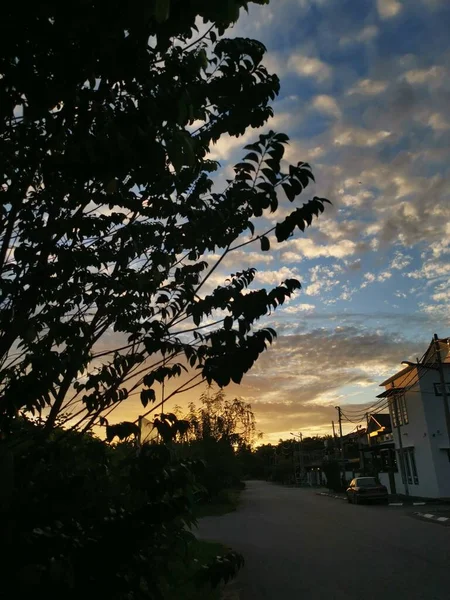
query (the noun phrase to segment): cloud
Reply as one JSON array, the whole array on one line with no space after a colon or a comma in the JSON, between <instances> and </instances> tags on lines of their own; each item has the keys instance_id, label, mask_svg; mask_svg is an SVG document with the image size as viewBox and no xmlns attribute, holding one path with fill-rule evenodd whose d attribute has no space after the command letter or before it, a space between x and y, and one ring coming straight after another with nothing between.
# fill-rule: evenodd
<instances>
[{"instance_id":1,"label":"cloud","mask_svg":"<svg viewBox=\"0 0 450 600\"><path fill-rule=\"evenodd\" d=\"M375 39L379 35L379 30L377 26L373 25L369 25L351 35L346 35L340 38L339 43L340 46L346 46L352 44L369 42Z\"/></svg>"},{"instance_id":2,"label":"cloud","mask_svg":"<svg viewBox=\"0 0 450 600\"><path fill-rule=\"evenodd\" d=\"M450 129L450 122L445 116L440 113L434 113L428 118L428 123L433 130L438 131L445 131Z\"/></svg>"},{"instance_id":3,"label":"cloud","mask_svg":"<svg viewBox=\"0 0 450 600\"><path fill-rule=\"evenodd\" d=\"M403 339L397 332L363 331L354 327L340 326L330 329L316 329L305 333L279 337L271 350L263 354L252 372L245 376L241 392L245 396L255 398L251 402L256 415L258 426L268 434L296 429L321 428L323 433L328 431L330 421L335 417L334 405L339 404L360 407L375 402L381 381L401 368L401 361L415 356L423 346ZM352 394L343 392L343 387L354 387ZM358 388L364 391L364 396L359 392Z\"/></svg>"},{"instance_id":4,"label":"cloud","mask_svg":"<svg viewBox=\"0 0 450 600\"><path fill-rule=\"evenodd\" d=\"M372 147L379 144L391 135L391 131L373 131L367 130L353 126L342 130L336 135L333 141L334 144L340 146L349 146Z\"/></svg>"},{"instance_id":5,"label":"cloud","mask_svg":"<svg viewBox=\"0 0 450 600\"><path fill-rule=\"evenodd\" d=\"M386 81L379 80L363 79L358 81L355 85L350 88L347 93L349 95L359 94L369 96L378 95L386 91L388 84Z\"/></svg>"},{"instance_id":6,"label":"cloud","mask_svg":"<svg viewBox=\"0 0 450 600\"><path fill-rule=\"evenodd\" d=\"M393 274L389 271L384 271L376 275L370 272L365 273L363 277L363 281L359 289L363 289L369 285L376 282L381 283L391 278Z\"/></svg>"},{"instance_id":7,"label":"cloud","mask_svg":"<svg viewBox=\"0 0 450 600\"><path fill-rule=\"evenodd\" d=\"M218 141L214 144L211 147L208 158L212 160L224 160L229 159L232 153L239 149L242 150L245 145L258 137L257 129L249 128L242 136L236 137L226 134L222 135Z\"/></svg>"},{"instance_id":8,"label":"cloud","mask_svg":"<svg viewBox=\"0 0 450 600\"><path fill-rule=\"evenodd\" d=\"M304 303L288 306L282 309L282 311L288 314L295 314L307 312L309 313L314 311L316 307L312 304Z\"/></svg>"},{"instance_id":9,"label":"cloud","mask_svg":"<svg viewBox=\"0 0 450 600\"><path fill-rule=\"evenodd\" d=\"M410 70L404 73L403 77L408 83L412 85L433 84L439 84L444 79L447 74L447 72L445 68L441 66L433 66L426 69L416 69Z\"/></svg>"},{"instance_id":10,"label":"cloud","mask_svg":"<svg viewBox=\"0 0 450 600\"><path fill-rule=\"evenodd\" d=\"M299 278L298 270L294 269L290 269L287 267L281 267L280 269L272 271L271 270L261 271L257 271L254 281L259 284L268 285L279 285L283 280L291 278Z\"/></svg>"},{"instance_id":11,"label":"cloud","mask_svg":"<svg viewBox=\"0 0 450 600\"><path fill-rule=\"evenodd\" d=\"M305 293L310 296L316 296L321 295L325 292L328 292L340 284L340 279L343 271L343 267L339 265L335 265L331 267L322 265L316 265L309 270L308 284L305 289Z\"/></svg>"},{"instance_id":12,"label":"cloud","mask_svg":"<svg viewBox=\"0 0 450 600\"><path fill-rule=\"evenodd\" d=\"M394 257L391 262L390 265L390 269L401 270L405 269L411 262L413 257L406 255L399 251L396 251Z\"/></svg>"},{"instance_id":13,"label":"cloud","mask_svg":"<svg viewBox=\"0 0 450 600\"><path fill-rule=\"evenodd\" d=\"M288 242L285 247L287 247L289 251L295 250L300 259L303 257L310 259L322 257L343 258L354 255L358 248L357 243L349 239L343 239L333 244L319 245L311 238L301 238Z\"/></svg>"},{"instance_id":14,"label":"cloud","mask_svg":"<svg viewBox=\"0 0 450 600\"><path fill-rule=\"evenodd\" d=\"M318 58L306 56L299 53L294 53L289 57L287 65L288 69L303 77L310 77L321 83L331 78L332 70L330 66Z\"/></svg>"},{"instance_id":15,"label":"cloud","mask_svg":"<svg viewBox=\"0 0 450 600\"><path fill-rule=\"evenodd\" d=\"M392 18L398 15L401 11L403 7L402 3L398 0L377 0L377 7L378 13L381 19L387 19Z\"/></svg>"},{"instance_id":16,"label":"cloud","mask_svg":"<svg viewBox=\"0 0 450 600\"><path fill-rule=\"evenodd\" d=\"M312 104L313 108L320 112L339 118L341 115L341 110L338 105L335 99L328 95L318 95L313 98Z\"/></svg>"}]
</instances>

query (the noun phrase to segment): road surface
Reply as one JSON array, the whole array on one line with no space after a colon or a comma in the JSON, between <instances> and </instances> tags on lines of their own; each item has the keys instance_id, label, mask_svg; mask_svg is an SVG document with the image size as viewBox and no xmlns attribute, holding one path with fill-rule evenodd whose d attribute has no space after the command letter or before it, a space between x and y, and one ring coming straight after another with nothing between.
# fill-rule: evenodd
<instances>
[{"instance_id":1,"label":"road surface","mask_svg":"<svg viewBox=\"0 0 450 600\"><path fill-rule=\"evenodd\" d=\"M344 501L317 495L313 490L282 487L264 482L253 481L247 483L239 510L220 517L210 517L200 520L198 533L201 538L223 542L244 555L247 564L229 588L228 597L241 600L341 600L450 600L450 528L416 519L399 507L349 505Z\"/></svg>"}]
</instances>

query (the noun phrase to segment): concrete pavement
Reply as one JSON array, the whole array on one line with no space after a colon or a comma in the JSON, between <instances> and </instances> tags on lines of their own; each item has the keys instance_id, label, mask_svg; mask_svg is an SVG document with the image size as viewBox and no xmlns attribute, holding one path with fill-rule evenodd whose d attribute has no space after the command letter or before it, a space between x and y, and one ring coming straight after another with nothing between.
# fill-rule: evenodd
<instances>
[{"instance_id":1,"label":"concrete pavement","mask_svg":"<svg viewBox=\"0 0 450 600\"><path fill-rule=\"evenodd\" d=\"M326 497L318 496L313 490L281 487L273 484L251 481L242 494L242 502L238 511L219 517L210 517L200 520L198 534L202 538L223 542L244 555L247 564L228 589L228 597L241 600L327 599L390 600L450 600L450 528L437 526L411 517L408 512L383 506L352 505Z\"/></svg>"}]
</instances>

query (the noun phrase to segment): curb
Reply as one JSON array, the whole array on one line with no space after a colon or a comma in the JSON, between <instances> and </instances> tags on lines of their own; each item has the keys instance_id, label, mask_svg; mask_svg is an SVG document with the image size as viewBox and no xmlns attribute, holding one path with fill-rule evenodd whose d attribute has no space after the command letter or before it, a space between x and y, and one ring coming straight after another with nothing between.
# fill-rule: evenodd
<instances>
[{"instance_id":1,"label":"curb","mask_svg":"<svg viewBox=\"0 0 450 600\"><path fill-rule=\"evenodd\" d=\"M449 524L450 518L448 517L439 516L434 514L428 513L415 512L414 515L423 519L425 519L429 521L432 521L437 523L444 524L444 523Z\"/></svg>"},{"instance_id":2,"label":"curb","mask_svg":"<svg viewBox=\"0 0 450 600\"><path fill-rule=\"evenodd\" d=\"M412 503L400 502L394 502L387 505L392 506L423 506L427 504L426 502L414 502L411 504Z\"/></svg>"},{"instance_id":3,"label":"curb","mask_svg":"<svg viewBox=\"0 0 450 600\"><path fill-rule=\"evenodd\" d=\"M407 506L423 506L429 503L425 502L415 502L411 503L403 502L391 502L387 505L390 506L396 507ZM316 495L324 496L333 498L337 499L346 500L346 497L323 492L317 492ZM442 519L448 520L449 519L443 517ZM419 515L423 513L413 513Z\"/></svg>"},{"instance_id":4,"label":"curb","mask_svg":"<svg viewBox=\"0 0 450 600\"><path fill-rule=\"evenodd\" d=\"M346 500L346 497L341 496L323 492L317 492L316 495L324 496L333 498L337 499Z\"/></svg>"}]
</instances>

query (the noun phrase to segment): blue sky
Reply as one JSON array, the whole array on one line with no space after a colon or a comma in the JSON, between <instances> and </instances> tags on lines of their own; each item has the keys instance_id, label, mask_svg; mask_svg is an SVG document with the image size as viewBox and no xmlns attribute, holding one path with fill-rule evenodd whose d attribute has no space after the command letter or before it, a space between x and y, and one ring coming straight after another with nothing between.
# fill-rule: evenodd
<instances>
[{"instance_id":1,"label":"blue sky","mask_svg":"<svg viewBox=\"0 0 450 600\"><path fill-rule=\"evenodd\" d=\"M227 34L261 40L268 49L264 64L281 78L281 92L274 105L275 115L263 130L285 131L292 140L284 156L288 162L306 161L311 164L318 183L304 191L305 200L315 195L329 198L334 204L305 232L279 246L273 239L271 253L260 253L259 244L228 256L207 282L219 286L230 273L253 265L258 269L255 285L269 287L290 276L300 279L303 288L288 304L261 323L273 326L279 334L275 345L264 354L239 386L226 388L227 396L237 395L251 402L265 442L289 437L291 431L302 431L304 435L331 433L331 419L337 420L335 406L367 406L373 403L383 380L401 368L401 361L422 355L435 331L442 337L450 335L450 43L450 3L446 0L275 0L267 6L250 5L250 9ZM217 179L218 188L233 174L233 166L246 152L241 148L258 137L259 131L249 130L239 138L222 137L210 152L223 166ZM143 409L131 399L126 408L117 410L118 420ZM198 398L202 390L197 389L171 403L183 404Z\"/></svg>"},{"instance_id":2,"label":"blue sky","mask_svg":"<svg viewBox=\"0 0 450 600\"><path fill-rule=\"evenodd\" d=\"M250 400L267 441L275 439L297 429L309 433L328 433L336 404L372 404L382 379L400 368L400 361L421 355L435 331L442 336L449 335L450 281L450 194L449 171L450 119L450 46L448 42L450 4L444 0L285 0L265 6L251 6L249 15L243 15L229 35L257 38L267 46L266 66L281 78L281 93L274 105L275 117L267 127L287 133L292 140L286 157L291 163L303 159L311 163L318 183L306 191L305 199L315 194L330 198L334 205L306 232L266 255L254 252L233 257L216 276L216 283L236 266L252 265L258 268L257 283L270 286L291 275L301 279L303 289L293 300L268 320L280 333L276 346L263 357L239 388L229 390ZM211 152L226 170L242 156L242 147L258 134L249 130L243 138L222 138Z\"/></svg>"}]
</instances>

